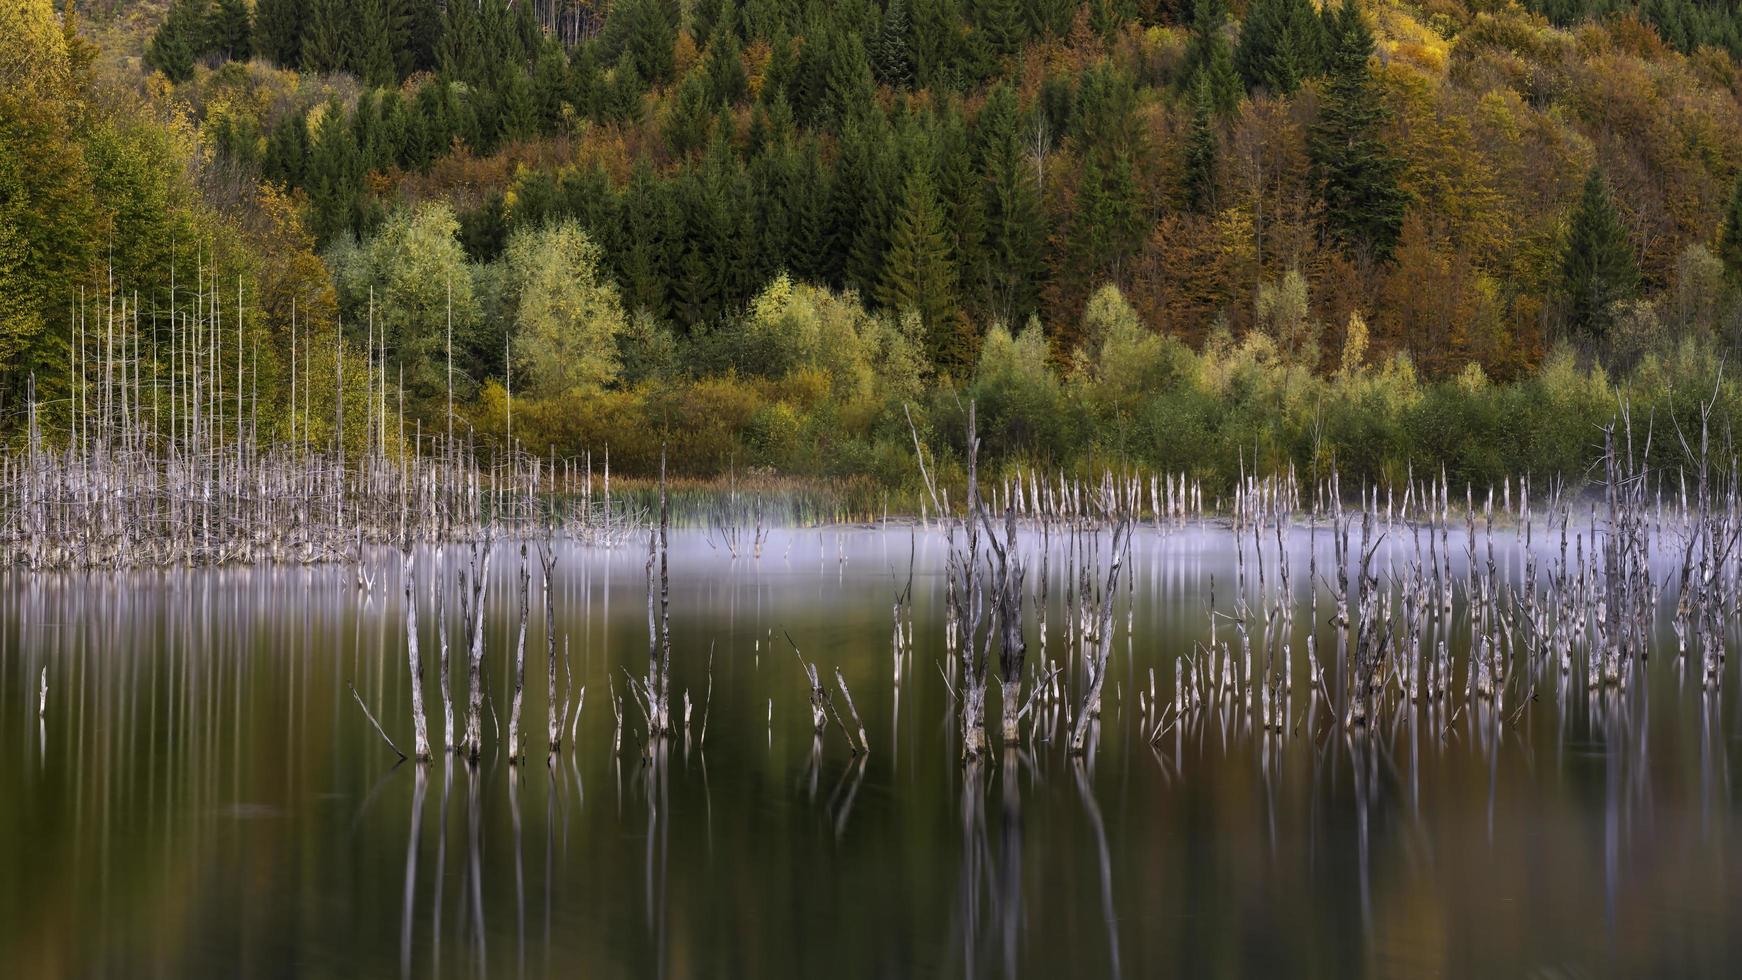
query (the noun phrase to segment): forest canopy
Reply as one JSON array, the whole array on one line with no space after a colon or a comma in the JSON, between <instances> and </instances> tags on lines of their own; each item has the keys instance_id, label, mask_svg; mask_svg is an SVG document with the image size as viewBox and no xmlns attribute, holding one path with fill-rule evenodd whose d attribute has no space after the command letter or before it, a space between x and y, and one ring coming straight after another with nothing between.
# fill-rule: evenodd
<instances>
[{"instance_id":1,"label":"forest canopy","mask_svg":"<svg viewBox=\"0 0 1742 980\"><path fill-rule=\"evenodd\" d=\"M1742 14L1703 0L1247 0L142 0L23 0L0 11L0 429L16 438L32 393L48 419L66 418L69 363L88 354L89 323L116 313L153 329L208 315L241 332L266 437L330 440L347 371L380 372L433 433L453 400L465 429L487 445L512 433L531 451L570 455L610 445L621 467L650 469L665 444L681 472L706 477L735 469L912 483L906 409L945 445L970 397L994 461L1072 467L1131 462L1225 482L1244 465L1338 465L1358 478L1400 479L1412 466L1482 483L1513 473L1578 474L1620 396L1678 418L1717 388L1723 422L1742 418L1742 390L1719 375L1742 333ZM310 349L338 351L337 374L287 385Z\"/></svg>"}]
</instances>

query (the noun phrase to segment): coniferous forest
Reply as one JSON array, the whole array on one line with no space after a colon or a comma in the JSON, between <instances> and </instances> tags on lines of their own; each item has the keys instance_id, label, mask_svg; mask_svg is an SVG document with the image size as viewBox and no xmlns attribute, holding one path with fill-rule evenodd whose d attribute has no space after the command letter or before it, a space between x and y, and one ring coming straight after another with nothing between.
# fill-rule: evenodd
<instances>
[{"instance_id":1,"label":"coniferous forest","mask_svg":"<svg viewBox=\"0 0 1742 980\"><path fill-rule=\"evenodd\" d=\"M972 401L990 465L1152 466L1225 487L1241 468L1335 463L1348 481L1445 469L1453 483L1582 473L1596 454L1594 431L1624 398L1638 417L1687 418L1714 396L1720 433L1742 418L1742 389L1722 367L1742 339L1742 15L1717 0L1087 0L20 0L0 10L0 437L20 439L34 410L52 439L80 406L79 372L122 350L121 370L154 379L187 366L160 341L188 322L219 324L249 395L250 437L325 445L369 439L367 415L335 403L390 387L411 433L456 423L485 446L510 438L538 455L609 450L621 471L650 475L666 445L675 474L704 479L742 471L915 488L908 418L939 445L960 445L961 415Z\"/></svg>"}]
</instances>

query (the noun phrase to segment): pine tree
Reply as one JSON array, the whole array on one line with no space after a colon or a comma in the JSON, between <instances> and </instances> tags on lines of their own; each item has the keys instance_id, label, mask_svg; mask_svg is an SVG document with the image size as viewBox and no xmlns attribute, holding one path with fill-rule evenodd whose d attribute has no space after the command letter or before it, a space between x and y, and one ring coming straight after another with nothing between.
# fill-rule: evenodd
<instances>
[{"instance_id":1,"label":"pine tree","mask_svg":"<svg viewBox=\"0 0 1742 980\"><path fill-rule=\"evenodd\" d=\"M1733 281L1742 282L1742 176L1738 176L1724 215L1718 245L1718 254Z\"/></svg>"},{"instance_id":2,"label":"pine tree","mask_svg":"<svg viewBox=\"0 0 1742 980\"><path fill-rule=\"evenodd\" d=\"M1128 152L1090 154L1083 165L1075 214L1071 226L1070 253L1079 277L1078 285L1086 287L1100 281L1120 279L1124 262L1141 246L1146 227L1135 177L1134 163Z\"/></svg>"},{"instance_id":3,"label":"pine tree","mask_svg":"<svg viewBox=\"0 0 1742 980\"><path fill-rule=\"evenodd\" d=\"M254 40L257 51L281 68L294 69L300 65L302 37L308 13L308 0L257 0L255 9Z\"/></svg>"},{"instance_id":4,"label":"pine tree","mask_svg":"<svg viewBox=\"0 0 1742 980\"><path fill-rule=\"evenodd\" d=\"M831 59L828 64L825 79L828 116L837 124L875 106L875 83L863 42L857 34L850 34L831 46Z\"/></svg>"},{"instance_id":5,"label":"pine tree","mask_svg":"<svg viewBox=\"0 0 1742 980\"><path fill-rule=\"evenodd\" d=\"M474 84L484 75L482 30L478 8L470 3L448 3L444 9L439 42L436 49L436 56L443 74L451 79Z\"/></svg>"},{"instance_id":6,"label":"pine tree","mask_svg":"<svg viewBox=\"0 0 1742 980\"><path fill-rule=\"evenodd\" d=\"M1566 299L1568 325L1577 332L1600 340L1608 330L1615 302L1636 296L1640 276L1635 251L1600 169L1594 168L1589 172L1579 204L1573 215L1561 262L1562 291Z\"/></svg>"},{"instance_id":7,"label":"pine tree","mask_svg":"<svg viewBox=\"0 0 1742 980\"><path fill-rule=\"evenodd\" d=\"M955 293L956 286L943 212L927 165L917 161L903 181L900 204L896 211L889 248L877 297L881 304L895 311L917 311L927 331L928 350L934 363L958 363L964 358Z\"/></svg>"},{"instance_id":8,"label":"pine tree","mask_svg":"<svg viewBox=\"0 0 1742 980\"><path fill-rule=\"evenodd\" d=\"M848 120L843 128L830 207L829 238L831 245L827 277L869 296L880 284L895 203L891 201L891 192L898 183L899 166L893 150L894 137L887 119L879 112L867 112Z\"/></svg>"},{"instance_id":9,"label":"pine tree","mask_svg":"<svg viewBox=\"0 0 1742 980\"><path fill-rule=\"evenodd\" d=\"M682 230L666 184L659 179L645 157L637 161L622 194L618 210L621 219L614 228L613 247L607 251L616 259L618 280L623 288L626 308L646 312L662 320L671 320L670 288L676 270L672 261L673 250L682 247Z\"/></svg>"},{"instance_id":10,"label":"pine tree","mask_svg":"<svg viewBox=\"0 0 1742 980\"><path fill-rule=\"evenodd\" d=\"M836 174L824 165L816 141L806 139L800 153L790 205L792 213L791 238L786 265L797 278L813 282L827 281L831 262L830 211Z\"/></svg>"},{"instance_id":11,"label":"pine tree","mask_svg":"<svg viewBox=\"0 0 1742 980\"><path fill-rule=\"evenodd\" d=\"M1188 204L1193 211L1205 214L1215 211L1215 172L1217 153L1217 137L1215 129L1215 104L1208 70L1200 70L1192 89L1193 107L1192 122L1185 149L1185 179Z\"/></svg>"},{"instance_id":12,"label":"pine tree","mask_svg":"<svg viewBox=\"0 0 1742 980\"><path fill-rule=\"evenodd\" d=\"M1346 249L1388 260L1396 243L1408 199L1398 182L1404 161L1388 149L1380 131L1387 116L1368 64L1375 42L1350 0L1344 0L1343 33L1338 42L1323 103L1310 135L1309 150L1325 206L1325 221L1330 234Z\"/></svg>"}]
</instances>

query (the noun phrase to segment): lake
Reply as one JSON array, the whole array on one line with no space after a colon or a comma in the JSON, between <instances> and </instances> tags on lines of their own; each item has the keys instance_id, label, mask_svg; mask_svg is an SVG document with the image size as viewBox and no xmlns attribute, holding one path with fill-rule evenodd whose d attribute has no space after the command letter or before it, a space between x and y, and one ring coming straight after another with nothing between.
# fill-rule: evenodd
<instances>
[{"instance_id":1,"label":"lake","mask_svg":"<svg viewBox=\"0 0 1742 980\"><path fill-rule=\"evenodd\" d=\"M984 765L962 765L945 640L945 538L934 529L854 527L773 531L758 557L732 558L707 531L674 531L670 564L673 697L691 697L690 728L649 753L638 709L612 707L649 655L645 542L556 545L555 615L584 704L572 746L545 760L545 633L536 553L527 644L526 762L511 767L494 732L507 722L509 661L519 623L519 550L499 544L486 609L486 748L476 767L441 752L431 549L417 563L434 762L399 762L352 696L351 687L407 752L412 729L398 554L370 551L371 592L350 565L0 575L0 943L8 975L21 977L450 976L748 977L1111 976L1725 976L1742 957L1742 855L1731 787L1742 724L1730 690L1706 694L1660 622L1658 648L1624 689L1588 690L1579 672L1520 671L1502 701L1394 702L1370 729L1346 730L1311 679L1302 641L1311 621L1307 551L1330 563L1329 535L1289 531L1294 646L1279 732L1260 731L1234 700L1171 720L1150 702L1173 702L1176 658L1209 639L1212 579L1222 613L1230 612L1238 546L1224 525L1137 530L1120 594L1100 734L1086 759L1068 754L1065 705L1042 704L1037 735L1021 748L995 748ZM1066 536L1024 533L1033 592L1041 547L1050 549L1046 653L1075 699L1083 672L1070 661ZM872 750L856 758L837 727L813 739L805 675L792 643L828 677L842 671ZM896 684L891 610L912 562L914 645ZM1386 581L1402 573L1410 535L1395 532L1376 557ZM1510 532L1496 534L1503 574L1516 583L1523 548ZM1248 592L1261 604L1250 539L1244 539ZM1321 580L1318 644L1333 642ZM1043 655L1032 607L1027 622L1031 662ZM449 594L464 548L443 552Z\"/></svg>"}]
</instances>

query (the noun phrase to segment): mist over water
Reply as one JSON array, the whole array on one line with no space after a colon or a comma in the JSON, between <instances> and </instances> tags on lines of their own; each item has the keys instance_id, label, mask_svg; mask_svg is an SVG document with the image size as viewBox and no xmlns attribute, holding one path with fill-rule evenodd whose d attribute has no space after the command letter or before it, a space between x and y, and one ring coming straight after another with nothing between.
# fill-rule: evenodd
<instances>
[{"instance_id":1,"label":"mist over water","mask_svg":"<svg viewBox=\"0 0 1742 980\"><path fill-rule=\"evenodd\" d=\"M672 534L673 710L692 700L691 728L647 758L640 715L626 698L619 748L612 701L648 663L645 539L611 549L559 543L554 575L557 627L586 698L575 742L545 761L545 638L535 554L527 651L526 764L509 766L495 731L507 723L520 551L499 544L486 611L486 752L475 768L452 756L400 764L353 701L349 684L408 752L412 725L397 554L368 553L375 588L363 593L350 565L0 576L0 970L19 977L602 975L606 977L1722 975L1741 952L1742 871L1731 783L1742 732L1729 666L1721 693L1704 694L1660 616L1657 648L1624 690L1588 691L1581 676L1515 677L1502 702L1392 708L1370 732L1347 733L1308 682L1309 548L1329 575L1329 534L1298 527L1288 537L1295 607L1291 689L1280 733L1264 734L1238 705L1211 706L1151 744L1147 692L1171 702L1176 658L1209 639L1212 579L1219 611L1231 611L1237 540L1225 527L1136 532L1128 606L1122 583L1104 715L1091 757L1071 759L1058 707L1043 709L1034 740L964 769L945 662L944 536L918 528L774 531L758 558L732 559L698 530ZM1065 536L1024 533L1033 593L1043 544L1050 548L1046 641L1028 615L1029 658L1061 664L1074 703L1083 672L1067 655ZM804 674L786 635L826 674L846 677L873 751L856 759L833 726L815 748ZM422 550L417 565L425 671L436 672L435 551ZM896 685L890 608L906 582L912 549L914 649ZM1399 524L1379 550L1381 581L1404 574L1412 533ZM444 551L450 641L461 644L455 576L466 549ZM1516 581L1524 564L1517 540L1496 535L1501 574ZM424 692L438 751L442 710L433 675ZM1251 540L1246 539L1248 591L1260 608ZM1321 581L1319 650L1332 643Z\"/></svg>"}]
</instances>

